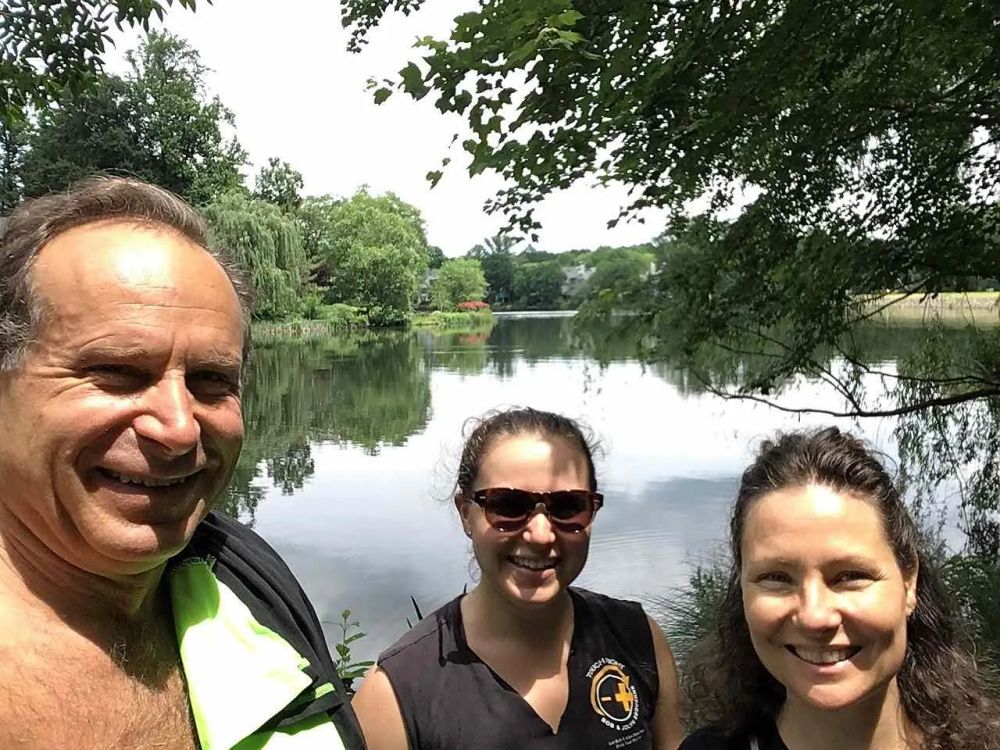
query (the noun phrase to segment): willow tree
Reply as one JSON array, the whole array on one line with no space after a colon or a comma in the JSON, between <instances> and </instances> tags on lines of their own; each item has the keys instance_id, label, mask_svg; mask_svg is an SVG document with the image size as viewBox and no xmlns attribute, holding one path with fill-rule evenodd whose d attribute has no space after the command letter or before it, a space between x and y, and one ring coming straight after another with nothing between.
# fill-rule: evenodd
<instances>
[{"instance_id":1,"label":"willow tree","mask_svg":"<svg viewBox=\"0 0 1000 750\"><path fill-rule=\"evenodd\" d=\"M276 320L285 318L296 312L308 269L308 264L297 224L276 206L262 201L250 199L237 191L222 196L203 210L211 230L213 244L226 249L247 272L256 295L256 317L263 320Z\"/></svg>"}]
</instances>

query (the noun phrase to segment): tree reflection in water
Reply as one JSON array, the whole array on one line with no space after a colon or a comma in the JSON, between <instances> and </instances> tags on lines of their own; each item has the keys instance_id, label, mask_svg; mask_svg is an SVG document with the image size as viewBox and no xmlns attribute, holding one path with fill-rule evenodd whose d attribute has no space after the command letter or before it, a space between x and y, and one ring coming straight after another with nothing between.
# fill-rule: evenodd
<instances>
[{"instance_id":1,"label":"tree reflection in water","mask_svg":"<svg viewBox=\"0 0 1000 750\"><path fill-rule=\"evenodd\" d=\"M243 397L246 436L243 451L220 509L251 523L265 491L260 481L263 474L286 495L298 490L314 473L311 445L330 442L359 446L370 455L377 455L382 447L399 445L426 425L430 406L429 374L418 341L411 333L397 331L282 342L255 349L248 364Z\"/></svg>"}]
</instances>

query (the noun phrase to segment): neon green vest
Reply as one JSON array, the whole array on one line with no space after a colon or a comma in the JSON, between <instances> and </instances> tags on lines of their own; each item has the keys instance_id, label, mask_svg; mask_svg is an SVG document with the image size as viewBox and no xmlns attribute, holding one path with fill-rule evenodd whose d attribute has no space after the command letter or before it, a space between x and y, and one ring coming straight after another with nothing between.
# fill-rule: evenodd
<instances>
[{"instance_id":1,"label":"neon green vest","mask_svg":"<svg viewBox=\"0 0 1000 750\"><path fill-rule=\"evenodd\" d=\"M179 649L193 715L202 750L344 750L345 745L329 717L324 714L309 717L291 726L273 730L260 730L274 717L291 705L316 698L335 689L330 683L311 688L313 680L303 670L309 664L286 640L257 621L249 609L230 588L216 578L209 561L192 556L167 572Z\"/></svg>"}]
</instances>

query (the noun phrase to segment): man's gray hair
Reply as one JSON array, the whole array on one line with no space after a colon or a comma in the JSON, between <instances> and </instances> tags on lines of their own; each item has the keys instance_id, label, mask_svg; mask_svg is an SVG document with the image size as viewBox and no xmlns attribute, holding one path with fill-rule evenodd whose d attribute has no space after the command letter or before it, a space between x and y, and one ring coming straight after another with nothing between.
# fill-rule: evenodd
<instances>
[{"instance_id":1,"label":"man's gray hair","mask_svg":"<svg viewBox=\"0 0 1000 750\"><path fill-rule=\"evenodd\" d=\"M12 212L0 236L0 373L15 370L20 366L25 352L37 335L43 315L43 308L33 282L32 269L41 249L59 235L75 227L103 221L134 223L173 231L209 252L221 266L232 284L240 303L244 321L244 361L249 344L249 324L253 305L252 290L243 273L224 252L209 246L207 225L198 211L172 192L136 179L113 177L91 177L75 184L66 191L26 201Z\"/></svg>"}]
</instances>

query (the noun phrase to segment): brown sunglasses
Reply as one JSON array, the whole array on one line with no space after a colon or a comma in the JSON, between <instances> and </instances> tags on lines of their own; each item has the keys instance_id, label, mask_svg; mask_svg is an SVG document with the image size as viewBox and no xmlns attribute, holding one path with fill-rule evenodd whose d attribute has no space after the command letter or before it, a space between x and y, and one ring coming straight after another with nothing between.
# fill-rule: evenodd
<instances>
[{"instance_id":1,"label":"brown sunglasses","mask_svg":"<svg viewBox=\"0 0 1000 750\"><path fill-rule=\"evenodd\" d=\"M535 492L513 488L487 488L472 492L467 498L482 507L488 522L496 530L507 533L519 531L525 528L540 504L554 529L568 533L578 533L590 526L596 513L603 505L603 494L581 489Z\"/></svg>"}]
</instances>

